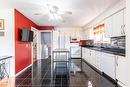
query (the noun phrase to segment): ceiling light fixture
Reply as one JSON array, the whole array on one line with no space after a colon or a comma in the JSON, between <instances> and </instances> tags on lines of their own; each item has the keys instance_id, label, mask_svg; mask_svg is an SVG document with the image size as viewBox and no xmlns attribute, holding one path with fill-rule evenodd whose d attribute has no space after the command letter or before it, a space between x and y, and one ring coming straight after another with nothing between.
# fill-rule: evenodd
<instances>
[{"instance_id":1,"label":"ceiling light fixture","mask_svg":"<svg viewBox=\"0 0 130 87\"><path fill-rule=\"evenodd\" d=\"M62 16L63 15L65 14L72 15L72 12L70 11L60 11L59 7L58 7L54 5L46 4L46 6L45 6L48 10L48 14L49 18L48 21L58 21L56 22L60 21L65 22L65 21ZM33 15L42 15L44 13L36 13Z\"/></svg>"}]
</instances>

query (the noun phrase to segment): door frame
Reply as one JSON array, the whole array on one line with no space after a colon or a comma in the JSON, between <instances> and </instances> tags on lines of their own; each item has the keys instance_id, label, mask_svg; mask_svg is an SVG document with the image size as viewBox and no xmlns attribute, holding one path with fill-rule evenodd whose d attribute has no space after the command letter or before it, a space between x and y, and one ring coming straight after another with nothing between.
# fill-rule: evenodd
<instances>
[{"instance_id":1,"label":"door frame","mask_svg":"<svg viewBox=\"0 0 130 87\"><path fill-rule=\"evenodd\" d=\"M53 42L53 30L40 30L39 33L40 31L39 36L39 42L40 46L39 53L39 58L42 59L41 55L42 51L41 40L41 33L47 32L51 33L51 57L52 55L53 44L52 40Z\"/></svg>"},{"instance_id":2,"label":"door frame","mask_svg":"<svg viewBox=\"0 0 130 87\"><path fill-rule=\"evenodd\" d=\"M39 49L39 39L38 41L39 34L39 30L33 27L31 27L31 31L38 33L37 34L37 53L36 51L37 55L36 57L37 59L35 60L38 60L39 55L38 57ZM32 53L31 63L33 64L34 61L33 56L33 43L31 43L31 47Z\"/></svg>"}]
</instances>

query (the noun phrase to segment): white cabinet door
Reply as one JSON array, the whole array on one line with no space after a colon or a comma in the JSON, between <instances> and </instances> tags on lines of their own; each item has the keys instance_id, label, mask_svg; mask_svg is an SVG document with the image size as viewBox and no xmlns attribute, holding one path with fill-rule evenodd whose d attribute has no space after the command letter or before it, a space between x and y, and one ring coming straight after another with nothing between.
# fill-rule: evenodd
<instances>
[{"instance_id":1,"label":"white cabinet door","mask_svg":"<svg viewBox=\"0 0 130 87\"><path fill-rule=\"evenodd\" d=\"M94 38L93 30L93 26L92 28L87 29L83 31L83 39L85 40L89 40Z\"/></svg>"},{"instance_id":2,"label":"white cabinet door","mask_svg":"<svg viewBox=\"0 0 130 87\"><path fill-rule=\"evenodd\" d=\"M100 60L101 62L102 52L96 51L95 51L95 64L97 69L101 71L101 63Z\"/></svg>"},{"instance_id":3,"label":"white cabinet door","mask_svg":"<svg viewBox=\"0 0 130 87\"><path fill-rule=\"evenodd\" d=\"M122 56L118 56L117 64L116 69L116 79L120 82L118 83L125 84L126 84L127 78L126 80L127 76L127 73L126 72L128 68L127 67L126 62L127 64L126 58Z\"/></svg>"},{"instance_id":4,"label":"white cabinet door","mask_svg":"<svg viewBox=\"0 0 130 87\"><path fill-rule=\"evenodd\" d=\"M127 34L126 33L126 26L125 28L126 24L126 9L124 9L124 16L123 14L124 18L124 22L123 31L123 35Z\"/></svg>"},{"instance_id":5,"label":"white cabinet door","mask_svg":"<svg viewBox=\"0 0 130 87\"><path fill-rule=\"evenodd\" d=\"M86 33L87 35L87 30L83 30L83 40L87 40L87 36Z\"/></svg>"},{"instance_id":6,"label":"white cabinet door","mask_svg":"<svg viewBox=\"0 0 130 87\"><path fill-rule=\"evenodd\" d=\"M85 53L86 58L86 61L90 63L91 59L90 61L90 49L85 48L87 49L85 49L86 55Z\"/></svg>"},{"instance_id":7,"label":"white cabinet door","mask_svg":"<svg viewBox=\"0 0 130 87\"><path fill-rule=\"evenodd\" d=\"M105 19L104 24L105 22L105 37L111 37L112 35L112 28L113 30L112 25L112 17L108 17L110 18Z\"/></svg>"},{"instance_id":8,"label":"white cabinet door","mask_svg":"<svg viewBox=\"0 0 130 87\"><path fill-rule=\"evenodd\" d=\"M113 15L112 18L113 25L112 32L112 37L121 36L123 35L123 28L124 22L123 24L124 20L124 16L123 18L124 14L124 11L123 10Z\"/></svg>"},{"instance_id":9,"label":"white cabinet door","mask_svg":"<svg viewBox=\"0 0 130 87\"><path fill-rule=\"evenodd\" d=\"M95 62L96 58L94 57L96 57L95 54L95 50L90 50L90 59L91 65L96 66Z\"/></svg>"},{"instance_id":10,"label":"white cabinet door","mask_svg":"<svg viewBox=\"0 0 130 87\"><path fill-rule=\"evenodd\" d=\"M85 49L86 48L82 47L82 58L85 59Z\"/></svg>"},{"instance_id":11,"label":"white cabinet door","mask_svg":"<svg viewBox=\"0 0 130 87\"><path fill-rule=\"evenodd\" d=\"M114 55L106 53L102 53L101 62L101 68L103 72L109 76L114 79L116 79L116 74L115 76L116 72L116 65L115 61L116 59Z\"/></svg>"}]
</instances>

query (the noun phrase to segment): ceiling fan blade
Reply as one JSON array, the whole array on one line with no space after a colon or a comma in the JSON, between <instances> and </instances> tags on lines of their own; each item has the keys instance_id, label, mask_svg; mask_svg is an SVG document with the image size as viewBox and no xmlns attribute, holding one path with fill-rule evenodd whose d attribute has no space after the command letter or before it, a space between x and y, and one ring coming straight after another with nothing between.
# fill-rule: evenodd
<instances>
[{"instance_id":1,"label":"ceiling fan blade","mask_svg":"<svg viewBox=\"0 0 130 87\"><path fill-rule=\"evenodd\" d=\"M42 16L47 15L49 15L47 14L49 13L44 11L44 13L42 12L38 12L34 13L34 15L39 16L40 15L44 15Z\"/></svg>"},{"instance_id":2,"label":"ceiling fan blade","mask_svg":"<svg viewBox=\"0 0 130 87\"><path fill-rule=\"evenodd\" d=\"M58 14L67 14L72 15L72 12L70 11L58 11Z\"/></svg>"},{"instance_id":3,"label":"ceiling fan blade","mask_svg":"<svg viewBox=\"0 0 130 87\"><path fill-rule=\"evenodd\" d=\"M43 15L43 13L34 13L34 15Z\"/></svg>"},{"instance_id":4,"label":"ceiling fan blade","mask_svg":"<svg viewBox=\"0 0 130 87\"><path fill-rule=\"evenodd\" d=\"M69 14L72 15L72 12L70 11L65 11L65 14Z\"/></svg>"}]
</instances>

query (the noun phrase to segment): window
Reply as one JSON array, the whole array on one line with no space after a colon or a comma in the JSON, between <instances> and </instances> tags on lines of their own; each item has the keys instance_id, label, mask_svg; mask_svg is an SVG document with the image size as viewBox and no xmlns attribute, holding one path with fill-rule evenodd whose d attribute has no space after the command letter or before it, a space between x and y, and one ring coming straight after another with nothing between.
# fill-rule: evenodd
<instances>
[{"instance_id":1,"label":"window","mask_svg":"<svg viewBox=\"0 0 130 87\"><path fill-rule=\"evenodd\" d=\"M106 38L105 35L105 29L104 31L105 27L105 24L101 24L99 25L95 27L94 27L93 31L94 29L93 34L94 32L94 43L110 43L110 38Z\"/></svg>"}]
</instances>

